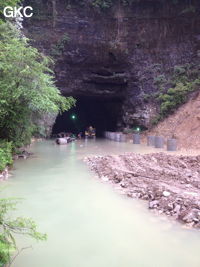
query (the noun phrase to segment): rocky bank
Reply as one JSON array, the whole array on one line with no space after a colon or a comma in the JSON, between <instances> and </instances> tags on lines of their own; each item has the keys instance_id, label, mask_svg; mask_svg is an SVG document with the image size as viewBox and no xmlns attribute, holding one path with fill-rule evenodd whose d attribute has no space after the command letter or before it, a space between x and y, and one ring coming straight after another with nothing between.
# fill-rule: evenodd
<instances>
[{"instance_id":1,"label":"rocky bank","mask_svg":"<svg viewBox=\"0 0 200 267\"><path fill-rule=\"evenodd\" d=\"M148 208L161 214L165 214L172 217L176 220L191 227L200 228L200 155L196 156L184 156L170 155L163 153L156 153L143 155L131 153L117 156L101 156L89 157L85 159L92 170L96 172L100 179L104 181L115 185L123 193L132 198L137 198L148 201Z\"/></svg>"}]
</instances>

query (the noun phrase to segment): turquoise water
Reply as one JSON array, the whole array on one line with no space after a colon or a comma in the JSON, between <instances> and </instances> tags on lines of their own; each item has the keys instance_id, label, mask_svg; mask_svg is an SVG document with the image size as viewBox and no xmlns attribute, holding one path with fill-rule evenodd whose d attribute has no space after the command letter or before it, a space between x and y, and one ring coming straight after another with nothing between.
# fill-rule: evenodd
<instances>
[{"instance_id":1,"label":"turquoise water","mask_svg":"<svg viewBox=\"0 0 200 267\"><path fill-rule=\"evenodd\" d=\"M51 141L37 142L31 148L35 155L27 160L18 160L15 165L10 179L2 184L6 187L3 192L4 196L24 197L23 201L16 214L31 217L36 220L40 231L48 233L48 240L39 244L27 239L18 238L20 247L32 246L32 248L23 251L13 264L14 267L180 267L200 267L200 261L199 249L200 245L200 232L184 229L178 224L170 222L164 217L157 217L146 208L147 204L141 201L130 199L117 193L110 185L104 184L91 172L83 161L83 157L94 154L114 154L133 151L137 152L151 152L146 147L135 145L99 140L86 142L82 141L64 146L57 146Z\"/></svg>"}]
</instances>

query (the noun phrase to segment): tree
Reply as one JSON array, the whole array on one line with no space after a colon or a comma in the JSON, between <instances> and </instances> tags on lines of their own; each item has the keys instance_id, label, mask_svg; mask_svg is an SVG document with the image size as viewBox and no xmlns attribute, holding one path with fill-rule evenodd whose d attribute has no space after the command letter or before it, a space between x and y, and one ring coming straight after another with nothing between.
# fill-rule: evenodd
<instances>
[{"instance_id":1,"label":"tree","mask_svg":"<svg viewBox=\"0 0 200 267\"><path fill-rule=\"evenodd\" d=\"M20 32L9 22L0 25L0 138L7 139L8 141L12 141L18 146L29 143L34 127L32 116L39 116L44 113L53 113L65 111L69 109L75 104L75 100L71 97L66 98L61 96L60 92L55 85L53 73L50 68L53 64L51 59L38 52L36 48L30 47L28 39L20 37Z\"/></svg>"}]
</instances>

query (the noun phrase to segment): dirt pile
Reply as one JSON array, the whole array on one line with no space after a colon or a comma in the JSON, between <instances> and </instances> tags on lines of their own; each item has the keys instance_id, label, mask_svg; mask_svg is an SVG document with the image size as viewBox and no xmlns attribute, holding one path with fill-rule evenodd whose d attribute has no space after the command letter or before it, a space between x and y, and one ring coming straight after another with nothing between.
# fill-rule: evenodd
<instances>
[{"instance_id":1,"label":"dirt pile","mask_svg":"<svg viewBox=\"0 0 200 267\"><path fill-rule=\"evenodd\" d=\"M187 103L182 106L173 114L167 118L162 122L161 122L148 133L148 135L160 135L166 137L164 138L169 138L173 137L177 138L179 148L192 149L200 149L200 93L194 95L192 99L190 99Z\"/></svg>"},{"instance_id":2,"label":"dirt pile","mask_svg":"<svg viewBox=\"0 0 200 267\"><path fill-rule=\"evenodd\" d=\"M148 201L149 209L157 210L159 213L163 213L193 227L200 228L200 156L172 156L167 154L161 153L142 155L132 153L116 156L101 156L89 157L85 159L91 169L95 171L102 180L115 184L120 187L120 190L128 196L134 198L139 198Z\"/></svg>"}]
</instances>

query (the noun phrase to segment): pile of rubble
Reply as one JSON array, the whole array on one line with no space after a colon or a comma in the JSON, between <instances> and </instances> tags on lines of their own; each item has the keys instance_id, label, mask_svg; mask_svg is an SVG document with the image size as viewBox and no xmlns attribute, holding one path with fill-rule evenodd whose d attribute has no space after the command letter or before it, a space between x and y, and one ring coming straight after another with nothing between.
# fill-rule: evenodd
<instances>
[{"instance_id":1,"label":"pile of rubble","mask_svg":"<svg viewBox=\"0 0 200 267\"><path fill-rule=\"evenodd\" d=\"M95 171L102 180L116 184L120 189L124 193L128 196L134 198L139 198L148 201L149 208L172 217L192 227L200 228L200 156L178 156L159 153L142 155L131 153L127 154L115 156L101 156L89 157L85 159L91 169Z\"/></svg>"}]
</instances>

